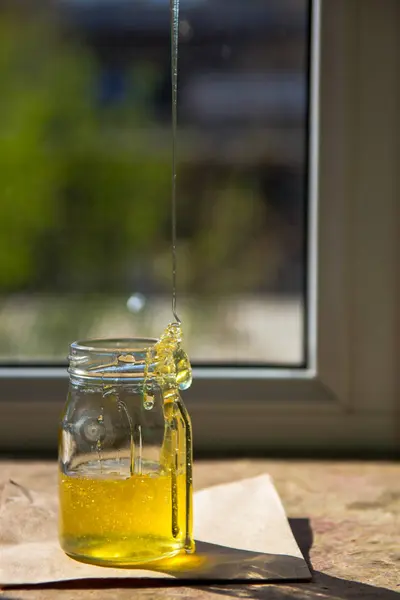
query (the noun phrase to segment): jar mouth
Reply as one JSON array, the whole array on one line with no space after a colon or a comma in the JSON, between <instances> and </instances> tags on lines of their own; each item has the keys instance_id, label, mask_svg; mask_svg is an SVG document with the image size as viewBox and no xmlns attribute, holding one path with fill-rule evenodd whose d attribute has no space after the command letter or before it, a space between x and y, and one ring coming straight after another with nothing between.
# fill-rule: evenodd
<instances>
[{"instance_id":1,"label":"jar mouth","mask_svg":"<svg viewBox=\"0 0 400 600\"><path fill-rule=\"evenodd\" d=\"M154 349L157 339L151 338L113 338L109 339L94 339L74 342L70 345L69 366L68 370L71 376L86 379L100 379L104 381L142 379L151 377L154 369Z\"/></svg>"},{"instance_id":2,"label":"jar mouth","mask_svg":"<svg viewBox=\"0 0 400 600\"><path fill-rule=\"evenodd\" d=\"M159 341L155 338L141 338L114 338L94 339L71 342L70 349L72 354L79 352L92 352L97 354L130 353L141 353L154 346Z\"/></svg>"}]
</instances>

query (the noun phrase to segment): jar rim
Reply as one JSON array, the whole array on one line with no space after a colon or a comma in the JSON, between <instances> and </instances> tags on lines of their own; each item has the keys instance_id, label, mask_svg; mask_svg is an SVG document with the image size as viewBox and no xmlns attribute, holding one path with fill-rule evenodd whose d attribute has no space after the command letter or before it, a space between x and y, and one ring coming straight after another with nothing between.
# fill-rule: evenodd
<instances>
[{"instance_id":1,"label":"jar rim","mask_svg":"<svg viewBox=\"0 0 400 600\"><path fill-rule=\"evenodd\" d=\"M147 349L152 347L159 341L155 338L136 337L132 338L102 338L74 341L70 346L71 351L79 351L101 353L128 352L126 353L142 352Z\"/></svg>"},{"instance_id":2,"label":"jar rim","mask_svg":"<svg viewBox=\"0 0 400 600\"><path fill-rule=\"evenodd\" d=\"M80 379L98 379L111 381L115 379L119 381L137 379L151 376L154 367L152 359L157 338L115 338L93 339L73 342L70 346L70 352L68 357L69 365L68 370L71 376Z\"/></svg>"}]
</instances>

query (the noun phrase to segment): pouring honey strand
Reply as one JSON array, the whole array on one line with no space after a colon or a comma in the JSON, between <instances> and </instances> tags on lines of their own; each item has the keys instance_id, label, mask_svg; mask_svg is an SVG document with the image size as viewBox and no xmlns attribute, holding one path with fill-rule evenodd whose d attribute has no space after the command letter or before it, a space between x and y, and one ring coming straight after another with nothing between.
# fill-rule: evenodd
<instances>
[{"instance_id":1,"label":"pouring honey strand","mask_svg":"<svg viewBox=\"0 0 400 600\"><path fill-rule=\"evenodd\" d=\"M172 95L171 99L172 105L171 119L172 131L172 176L171 199L171 215L172 237L172 313L176 322L180 325L181 321L177 313L177 213L176 209L177 193L177 114L178 88L178 55L179 33L179 0L170 0L171 46L171 87Z\"/></svg>"}]
</instances>

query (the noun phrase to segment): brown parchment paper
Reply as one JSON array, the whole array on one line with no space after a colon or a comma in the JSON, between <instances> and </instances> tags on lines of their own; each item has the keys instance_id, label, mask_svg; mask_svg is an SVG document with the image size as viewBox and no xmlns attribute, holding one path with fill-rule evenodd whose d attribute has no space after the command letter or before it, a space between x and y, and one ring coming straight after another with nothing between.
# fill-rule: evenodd
<instances>
[{"instance_id":1,"label":"brown parchment paper","mask_svg":"<svg viewBox=\"0 0 400 600\"><path fill-rule=\"evenodd\" d=\"M186 555L148 564L145 568L119 569L94 566L78 562L65 555L59 546L57 535L57 495L41 494L29 490L12 480L0 482L0 586L36 584L85 579L122 578L126 579L145 578L185 580L309 580L311 575L293 536L279 497L269 476L263 476L209 488L196 493L194 499L194 530L196 542L196 553L190 556Z\"/></svg>"}]
</instances>

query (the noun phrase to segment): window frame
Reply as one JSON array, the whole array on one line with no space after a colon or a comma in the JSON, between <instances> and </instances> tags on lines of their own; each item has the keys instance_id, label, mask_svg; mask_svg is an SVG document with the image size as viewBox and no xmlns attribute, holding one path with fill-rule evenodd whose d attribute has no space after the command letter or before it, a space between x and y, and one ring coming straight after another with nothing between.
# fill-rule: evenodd
<instances>
[{"instance_id":1,"label":"window frame","mask_svg":"<svg viewBox=\"0 0 400 600\"><path fill-rule=\"evenodd\" d=\"M307 369L229 368L195 368L193 387L183 395L194 424L195 450L199 452L375 452L391 453L400 451L400 378L396 369L400 353L400 242L397 162L399 158L397 105L400 99L400 3L396 0L334 0L314 0L312 21L310 170L308 244L308 311L307 328L309 355ZM67 374L63 368L0 368L0 449L7 451L56 450L57 424L67 389Z\"/></svg>"}]
</instances>

